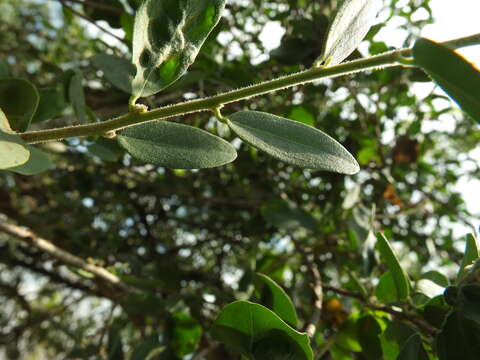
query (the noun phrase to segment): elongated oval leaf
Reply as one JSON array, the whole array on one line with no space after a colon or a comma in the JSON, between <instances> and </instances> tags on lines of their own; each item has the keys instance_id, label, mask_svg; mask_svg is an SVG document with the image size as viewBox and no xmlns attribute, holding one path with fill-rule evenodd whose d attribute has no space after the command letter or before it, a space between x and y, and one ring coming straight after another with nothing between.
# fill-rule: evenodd
<instances>
[{"instance_id":1,"label":"elongated oval leaf","mask_svg":"<svg viewBox=\"0 0 480 360\"><path fill-rule=\"evenodd\" d=\"M46 171L52 168L53 164L47 154L43 152L32 146L27 146L28 151L30 152L30 156L27 162L19 166L13 167L7 170L20 174L25 175L33 175L41 173Z\"/></svg>"},{"instance_id":2,"label":"elongated oval leaf","mask_svg":"<svg viewBox=\"0 0 480 360\"><path fill-rule=\"evenodd\" d=\"M313 353L310 347L308 336L293 329L272 311L261 305L245 301L236 301L226 306L222 311L214 323L212 331L215 337L234 350L257 360L275 357L261 357L258 353L274 352L276 347L282 350L284 358L295 360L313 360Z\"/></svg>"},{"instance_id":3,"label":"elongated oval leaf","mask_svg":"<svg viewBox=\"0 0 480 360\"><path fill-rule=\"evenodd\" d=\"M232 114L227 122L230 128L242 139L251 145L278 159L303 168L310 168L348 174L354 174L359 171L359 165L353 156L339 143L328 135L317 129L301 123L266 113L253 111L243 111Z\"/></svg>"},{"instance_id":4,"label":"elongated oval leaf","mask_svg":"<svg viewBox=\"0 0 480 360\"><path fill-rule=\"evenodd\" d=\"M91 59L93 66L102 71L106 79L117 88L125 92L130 94L132 90L131 84L135 75L135 66L128 61L122 58L112 55L100 54L95 56Z\"/></svg>"},{"instance_id":5,"label":"elongated oval leaf","mask_svg":"<svg viewBox=\"0 0 480 360\"><path fill-rule=\"evenodd\" d=\"M134 99L154 94L168 86L184 74L187 69L194 61L202 45L211 31L218 22L227 0L146 0L137 11L135 19L133 41L133 62L137 69L132 88Z\"/></svg>"},{"instance_id":6,"label":"elongated oval leaf","mask_svg":"<svg viewBox=\"0 0 480 360\"><path fill-rule=\"evenodd\" d=\"M27 162L30 156L30 154L22 138L12 133L9 122L1 108L0 111L0 169L6 169L21 165Z\"/></svg>"},{"instance_id":7,"label":"elongated oval leaf","mask_svg":"<svg viewBox=\"0 0 480 360\"><path fill-rule=\"evenodd\" d=\"M17 132L23 132L29 127L31 120L37 108L39 101L39 95L35 86L28 81L23 79L10 78L0 79L0 107L8 118L11 128Z\"/></svg>"},{"instance_id":8,"label":"elongated oval leaf","mask_svg":"<svg viewBox=\"0 0 480 360\"><path fill-rule=\"evenodd\" d=\"M478 122L480 122L480 70L460 55L451 49L447 47L427 39L420 39L415 42L413 49L414 62L419 66L422 67L427 74L469 115Z\"/></svg>"},{"instance_id":9,"label":"elongated oval leaf","mask_svg":"<svg viewBox=\"0 0 480 360\"><path fill-rule=\"evenodd\" d=\"M479 258L480 255L477 242L475 236L469 233L466 237L466 243L464 255L459 271L457 275L457 283L468 271L465 266L470 265Z\"/></svg>"},{"instance_id":10,"label":"elongated oval leaf","mask_svg":"<svg viewBox=\"0 0 480 360\"><path fill-rule=\"evenodd\" d=\"M382 233L378 233L377 236L377 247L383 260L387 265L393 278L396 289L396 293L398 297L397 301L398 300L408 300L410 293L410 281L407 275L402 268L397 257L393 251L388 241Z\"/></svg>"},{"instance_id":11,"label":"elongated oval leaf","mask_svg":"<svg viewBox=\"0 0 480 360\"><path fill-rule=\"evenodd\" d=\"M429 358L422 344L421 338L416 332L407 340L405 344L402 348L397 360L428 360Z\"/></svg>"},{"instance_id":12,"label":"elongated oval leaf","mask_svg":"<svg viewBox=\"0 0 480 360\"><path fill-rule=\"evenodd\" d=\"M382 5L382 0L343 0L339 7L329 28L322 53L317 62L323 61L327 61L329 65L335 65L340 63L346 58L355 50L366 35L371 27L376 16Z\"/></svg>"},{"instance_id":13,"label":"elongated oval leaf","mask_svg":"<svg viewBox=\"0 0 480 360\"><path fill-rule=\"evenodd\" d=\"M117 137L120 144L123 147L134 157L149 163L170 168L183 169L194 169L207 168L219 166L232 162L236 157L236 152L234 147L224 140L205 131L193 127L165 121L157 121L144 124L128 128L120 132Z\"/></svg>"},{"instance_id":14,"label":"elongated oval leaf","mask_svg":"<svg viewBox=\"0 0 480 360\"><path fill-rule=\"evenodd\" d=\"M76 70L73 75L69 80L68 85L68 98L73 108L78 121L81 123L87 122L87 112L86 107L85 96L82 81L83 83L83 72L80 70Z\"/></svg>"},{"instance_id":15,"label":"elongated oval leaf","mask_svg":"<svg viewBox=\"0 0 480 360\"><path fill-rule=\"evenodd\" d=\"M298 321L296 311L293 302L284 290L274 281L266 275L257 272L256 279L264 286L256 287L259 291L262 304L277 314L280 318L293 327L298 327Z\"/></svg>"},{"instance_id":16,"label":"elongated oval leaf","mask_svg":"<svg viewBox=\"0 0 480 360\"><path fill-rule=\"evenodd\" d=\"M33 118L32 119L32 123L40 122L51 119L59 115L65 109L67 105L65 95L63 88L59 83L55 86L46 88L39 90L40 99L38 107Z\"/></svg>"}]
</instances>

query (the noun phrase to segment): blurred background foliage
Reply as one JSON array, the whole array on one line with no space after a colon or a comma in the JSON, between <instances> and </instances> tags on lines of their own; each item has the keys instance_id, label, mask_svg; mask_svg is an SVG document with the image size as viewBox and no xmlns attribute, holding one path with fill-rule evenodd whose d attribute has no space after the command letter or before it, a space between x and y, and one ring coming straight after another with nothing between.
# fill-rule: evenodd
<instances>
[{"instance_id":1,"label":"blurred background foliage","mask_svg":"<svg viewBox=\"0 0 480 360\"><path fill-rule=\"evenodd\" d=\"M265 111L313 125L339 140L358 160L363 169L355 177L293 168L248 148L205 113L184 116L179 120L223 135L239 148L239 157L232 165L198 171L171 170L137 163L108 139L87 138L43 145L57 165L49 172L31 177L2 172L0 176L0 212L71 253L104 267L141 292L124 295L93 276L65 265L34 248L19 246L9 235L0 234L0 355L10 359L147 359L223 359L236 357L210 337L209 327L222 307L235 299L250 297L254 272L266 273L287 291L297 308L301 329L312 321L316 299L310 285L315 280L312 266L317 269L325 286L322 312L312 344L317 350L340 332L345 340L326 347L322 359L371 359L376 353L350 329L362 315L363 324L368 320L384 328L396 324L388 313L369 312L367 304L348 294L360 292L377 304L388 303L374 290L385 269L374 252L369 231L382 230L392 242L402 264L415 283L432 269L451 279L457 271L462 257L463 240L453 236L452 223L468 225L471 218L455 185L461 176L478 177L480 169L467 155L479 141L480 131L438 91L421 97L414 86L429 80L416 69L393 68L301 86L225 106L225 114L245 109ZM78 123L64 85L72 70L81 71L89 121L99 121L126 112L128 95L109 85L88 59L97 54L106 53L129 58L133 14L139 0L73 1L1 0L0 5L0 57L8 74L30 80L45 94L54 92L59 105L33 127L40 129ZM337 0L231 0L220 23L183 79L145 103L155 107L213 94L308 68L319 53L328 22ZM421 10L431 15L428 0L386 1L378 23L353 57L373 55L390 49L390 44L375 40L385 23L400 18L406 32L405 47L432 18L411 22L412 14ZM264 31L269 28L285 32L278 47L272 48ZM442 118L454 123L454 129L434 130L428 124ZM444 312L423 320L438 329ZM422 306L429 298L418 294L415 306Z\"/></svg>"}]
</instances>

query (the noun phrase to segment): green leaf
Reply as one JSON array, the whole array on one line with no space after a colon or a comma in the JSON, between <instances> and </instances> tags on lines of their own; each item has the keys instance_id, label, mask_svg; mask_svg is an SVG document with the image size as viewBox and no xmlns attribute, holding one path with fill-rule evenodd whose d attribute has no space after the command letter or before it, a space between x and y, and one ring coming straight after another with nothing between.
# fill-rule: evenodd
<instances>
[{"instance_id":1,"label":"green leaf","mask_svg":"<svg viewBox=\"0 0 480 360\"><path fill-rule=\"evenodd\" d=\"M397 296L397 300L407 300L410 295L410 281L407 275L402 268L399 262L397 257L393 251L388 241L382 233L378 233L377 236L377 247L383 260L388 266L394 280Z\"/></svg>"},{"instance_id":2,"label":"green leaf","mask_svg":"<svg viewBox=\"0 0 480 360\"><path fill-rule=\"evenodd\" d=\"M219 20L227 0L164 0L160 1L146 0L137 11L135 19L133 41L133 62L137 70L132 86L134 100L143 97L152 95L167 87L181 77L194 61L202 45Z\"/></svg>"},{"instance_id":3,"label":"green leaf","mask_svg":"<svg viewBox=\"0 0 480 360\"><path fill-rule=\"evenodd\" d=\"M171 345L175 354L181 358L194 352L198 345L202 334L202 329L198 322L189 315L181 312L175 312L171 318L172 322Z\"/></svg>"},{"instance_id":4,"label":"green leaf","mask_svg":"<svg viewBox=\"0 0 480 360\"><path fill-rule=\"evenodd\" d=\"M295 106L290 112L288 116L288 118L305 124L310 126L314 126L315 124L315 116L303 106Z\"/></svg>"},{"instance_id":5,"label":"green leaf","mask_svg":"<svg viewBox=\"0 0 480 360\"><path fill-rule=\"evenodd\" d=\"M458 304L458 308L461 312L464 317L471 320L476 322L479 327L480 325L480 285L476 284L466 284L468 285L461 286L459 290Z\"/></svg>"},{"instance_id":6,"label":"green leaf","mask_svg":"<svg viewBox=\"0 0 480 360\"><path fill-rule=\"evenodd\" d=\"M313 231L317 230L318 224L316 219L314 218L307 212L302 209L298 208L284 200L280 199L272 200L265 203L261 208L262 215L267 222L279 228L290 230L295 230L301 227Z\"/></svg>"},{"instance_id":7,"label":"green leaf","mask_svg":"<svg viewBox=\"0 0 480 360\"><path fill-rule=\"evenodd\" d=\"M30 156L30 153L21 137L11 133L11 130L9 122L2 110L0 108L0 170L10 168L21 165L27 162Z\"/></svg>"},{"instance_id":8,"label":"green leaf","mask_svg":"<svg viewBox=\"0 0 480 360\"><path fill-rule=\"evenodd\" d=\"M272 311L261 305L245 301L236 301L226 306L222 311L214 323L212 331L215 337L220 341L236 351L256 360L268 359L313 360L313 353L310 347L308 336L293 329L282 320Z\"/></svg>"},{"instance_id":9,"label":"green leaf","mask_svg":"<svg viewBox=\"0 0 480 360\"><path fill-rule=\"evenodd\" d=\"M438 355L440 360L477 360L480 353L480 326L473 321L463 317L459 311L454 311L448 315L448 317L444 323L441 331L437 337L436 344Z\"/></svg>"},{"instance_id":10,"label":"green leaf","mask_svg":"<svg viewBox=\"0 0 480 360\"><path fill-rule=\"evenodd\" d=\"M33 175L41 173L46 171L52 168L53 164L47 154L43 152L32 146L28 145L27 148L30 154L28 161L21 165L14 167L9 168L8 170L22 175Z\"/></svg>"},{"instance_id":11,"label":"green leaf","mask_svg":"<svg viewBox=\"0 0 480 360\"><path fill-rule=\"evenodd\" d=\"M157 334L155 334L150 336L142 343L136 347L134 349L130 357L130 360L151 360L155 359L155 355L157 355L163 351L164 347L160 345Z\"/></svg>"},{"instance_id":12,"label":"green leaf","mask_svg":"<svg viewBox=\"0 0 480 360\"><path fill-rule=\"evenodd\" d=\"M325 44L321 55L316 62L326 61L330 65L335 65L340 63L352 53L358 46L368 32L374 21L377 13L381 9L382 3L380 0L343 0L338 8L336 13L327 33Z\"/></svg>"},{"instance_id":13,"label":"green leaf","mask_svg":"<svg viewBox=\"0 0 480 360\"><path fill-rule=\"evenodd\" d=\"M229 126L242 140L276 158L291 164L302 167L348 174L356 174L359 170L359 165L350 153L339 143L328 135L317 129L301 123L263 112L249 111L242 111L231 115L227 122Z\"/></svg>"},{"instance_id":14,"label":"green leaf","mask_svg":"<svg viewBox=\"0 0 480 360\"><path fill-rule=\"evenodd\" d=\"M295 308L293 302L284 290L274 281L266 275L260 273L256 273L256 278L261 285L256 287L260 295L261 303L270 309L289 325L295 328L298 326L298 320Z\"/></svg>"},{"instance_id":15,"label":"green leaf","mask_svg":"<svg viewBox=\"0 0 480 360\"><path fill-rule=\"evenodd\" d=\"M357 328L358 314L351 314L347 319L341 326L337 333L335 337L335 345L339 348L355 352L361 352L361 346L358 340Z\"/></svg>"},{"instance_id":16,"label":"green leaf","mask_svg":"<svg viewBox=\"0 0 480 360\"><path fill-rule=\"evenodd\" d=\"M88 151L90 155L96 156L102 160L108 162L117 162L124 153L123 149L121 149L116 141L101 137L94 143L88 146Z\"/></svg>"},{"instance_id":17,"label":"green leaf","mask_svg":"<svg viewBox=\"0 0 480 360\"><path fill-rule=\"evenodd\" d=\"M219 166L232 162L236 157L236 151L228 142L203 130L189 126L165 121L156 121L128 128L120 132L117 137L120 144L123 147L134 157L149 163L170 168L183 169L194 169L207 168Z\"/></svg>"},{"instance_id":18,"label":"green leaf","mask_svg":"<svg viewBox=\"0 0 480 360\"><path fill-rule=\"evenodd\" d=\"M375 295L379 301L385 303L389 303L396 302L399 298L399 294L396 287L395 280L390 271L386 271L381 277L375 289Z\"/></svg>"},{"instance_id":19,"label":"green leaf","mask_svg":"<svg viewBox=\"0 0 480 360\"><path fill-rule=\"evenodd\" d=\"M0 79L6 78L10 77L10 71L8 62L4 59L0 59Z\"/></svg>"},{"instance_id":20,"label":"green leaf","mask_svg":"<svg viewBox=\"0 0 480 360\"><path fill-rule=\"evenodd\" d=\"M124 355L122 342L121 331L119 327L114 326L110 328L108 332L107 353L107 360L124 360Z\"/></svg>"},{"instance_id":21,"label":"green leaf","mask_svg":"<svg viewBox=\"0 0 480 360\"><path fill-rule=\"evenodd\" d=\"M379 337L382 332L381 326L375 317L371 315L367 315L360 318L357 322L357 334L358 340L362 348L362 352L367 360L382 360L382 351L381 342Z\"/></svg>"},{"instance_id":22,"label":"green leaf","mask_svg":"<svg viewBox=\"0 0 480 360\"><path fill-rule=\"evenodd\" d=\"M68 83L68 97L69 101L73 108L78 121L81 123L86 123L88 118L87 117L86 105L84 91L82 81L83 83L83 72L80 70L75 70L74 74L70 79Z\"/></svg>"},{"instance_id":23,"label":"green leaf","mask_svg":"<svg viewBox=\"0 0 480 360\"><path fill-rule=\"evenodd\" d=\"M407 340L400 353L396 360L428 360L429 358L422 344L421 338L416 332Z\"/></svg>"},{"instance_id":24,"label":"green leaf","mask_svg":"<svg viewBox=\"0 0 480 360\"><path fill-rule=\"evenodd\" d=\"M402 322L398 320L394 320L389 322L384 332L380 336L382 347L384 359L382 360L396 360L407 340L414 334L414 330Z\"/></svg>"},{"instance_id":25,"label":"green leaf","mask_svg":"<svg viewBox=\"0 0 480 360\"><path fill-rule=\"evenodd\" d=\"M122 58L112 55L100 54L95 56L91 60L93 66L102 71L105 78L112 84L119 89L129 94L132 92L132 82L135 75L135 66L128 61Z\"/></svg>"},{"instance_id":26,"label":"green leaf","mask_svg":"<svg viewBox=\"0 0 480 360\"><path fill-rule=\"evenodd\" d=\"M11 127L15 132L23 132L27 130L30 124L32 118L37 108L39 101L39 95L35 86L28 81L23 79L6 78L4 79L0 79L0 107L8 119Z\"/></svg>"},{"instance_id":27,"label":"green leaf","mask_svg":"<svg viewBox=\"0 0 480 360\"><path fill-rule=\"evenodd\" d=\"M457 275L457 282L461 280L468 271L469 270L465 268L475 262L479 257L479 250L477 242L475 236L469 233L466 237L466 245L464 255L459 271Z\"/></svg>"},{"instance_id":28,"label":"green leaf","mask_svg":"<svg viewBox=\"0 0 480 360\"><path fill-rule=\"evenodd\" d=\"M40 99L38 107L32 119L32 123L35 123L51 119L59 115L65 109L67 105L64 92L62 86L53 86L55 87L50 87L39 90Z\"/></svg>"},{"instance_id":29,"label":"green leaf","mask_svg":"<svg viewBox=\"0 0 480 360\"><path fill-rule=\"evenodd\" d=\"M420 39L415 42L413 49L413 55L415 63L422 68L465 112L478 122L480 122L480 104L478 100L480 97L480 71L472 64L453 50L443 45L439 44L427 39Z\"/></svg>"}]
</instances>

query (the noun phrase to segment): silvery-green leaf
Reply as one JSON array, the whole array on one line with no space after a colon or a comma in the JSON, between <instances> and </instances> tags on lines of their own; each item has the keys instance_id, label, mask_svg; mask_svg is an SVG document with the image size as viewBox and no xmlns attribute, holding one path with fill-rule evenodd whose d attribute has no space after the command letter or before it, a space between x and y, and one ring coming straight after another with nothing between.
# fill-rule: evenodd
<instances>
[{"instance_id":1,"label":"silvery-green leaf","mask_svg":"<svg viewBox=\"0 0 480 360\"><path fill-rule=\"evenodd\" d=\"M30 152L30 156L27 162L19 166L13 167L7 170L20 174L25 175L33 175L41 173L46 171L52 168L53 164L46 153L43 152L32 146L28 145L27 147Z\"/></svg>"},{"instance_id":2,"label":"silvery-green leaf","mask_svg":"<svg viewBox=\"0 0 480 360\"><path fill-rule=\"evenodd\" d=\"M187 69L194 61L202 45L211 31L218 22L227 0L146 0L137 11L135 19L133 41L133 62L137 70L132 86L133 99L153 95L171 84L184 74Z\"/></svg>"},{"instance_id":3,"label":"silvery-green leaf","mask_svg":"<svg viewBox=\"0 0 480 360\"><path fill-rule=\"evenodd\" d=\"M323 49L322 54L316 62L326 61L330 65L335 65L340 63L346 58L355 50L366 35L373 23L378 12L381 8L382 4L382 0L343 0L340 5L329 27Z\"/></svg>"},{"instance_id":4,"label":"silvery-green leaf","mask_svg":"<svg viewBox=\"0 0 480 360\"><path fill-rule=\"evenodd\" d=\"M11 129L17 132L22 132L27 130L30 124L31 120L37 109L39 101L39 95L35 86L25 79L11 78L0 79L0 107L8 119Z\"/></svg>"},{"instance_id":5,"label":"silvery-green leaf","mask_svg":"<svg viewBox=\"0 0 480 360\"><path fill-rule=\"evenodd\" d=\"M21 165L27 162L30 156L30 153L26 147L21 137L12 133L9 122L2 110L0 108L0 169L6 169Z\"/></svg>"},{"instance_id":6,"label":"silvery-green leaf","mask_svg":"<svg viewBox=\"0 0 480 360\"><path fill-rule=\"evenodd\" d=\"M171 168L180 169L194 169L207 168L219 166L232 162L236 157L236 152L234 147L224 140L205 131L194 127L166 121L156 121L128 128L119 132L117 138L121 146L127 150L133 157L155 165Z\"/></svg>"},{"instance_id":7,"label":"silvery-green leaf","mask_svg":"<svg viewBox=\"0 0 480 360\"><path fill-rule=\"evenodd\" d=\"M341 144L325 133L313 127L294 121L267 113L254 111L243 111L232 114L226 122L229 126L242 140L276 158L299 167L349 174L356 174L359 170L359 166L355 159Z\"/></svg>"},{"instance_id":8,"label":"silvery-green leaf","mask_svg":"<svg viewBox=\"0 0 480 360\"><path fill-rule=\"evenodd\" d=\"M135 75L135 66L125 59L112 55L100 54L95 56L91 59L93 66L102 71L105 78L112 84L119 89L130 94L132 90L131 84Z\"/></svg>"}]
</instances>

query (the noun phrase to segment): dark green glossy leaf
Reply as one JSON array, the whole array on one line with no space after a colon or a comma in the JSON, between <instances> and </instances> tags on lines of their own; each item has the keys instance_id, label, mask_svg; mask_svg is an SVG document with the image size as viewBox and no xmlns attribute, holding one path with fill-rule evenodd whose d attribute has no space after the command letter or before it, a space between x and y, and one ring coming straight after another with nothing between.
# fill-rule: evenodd
<instances>
[{"instance_id":1,"label":"dark green glossy leaf","mask_svg":"<svg viewBox=\"0 0 480 360\"><path fill-rule=\"evenodd\" d=\"M272 200L267 202L262 206L261 211L262 215L267 222L282 229L291 230L295 230L301 227L313 231L318 228L318 223L316 219L312 217L309 213L296 207L292 204L280 199L276 200Z\"/></svg>"},{"instance_id":2,"label":"dark green glossy leaf","mask_svg":"<svg viewBox=\"0 0 480 360\"><path fill-rule=\"evenodd\" d=\"M317 129L301 123L266 113L254 111L242 111L231 115L227 121L229 126L242 140L276 158L300 167L349 174L356 174L359 170L359 165L350 153L339 143L328 135Z\"/></svg>"},{"instance_id":3,"label":"dark green glossy leaf","mask_svg":"<svg viewBox=\"0 0 480 360\"><path fill-rule=\"evenodd\" d=\"M464 255L457 277L457 282L469 271L465 268L469 265L473 264L479 257L479 250L477 242L475 236L469 233L466 237L466 245Z\"/></svg>"},{"instance_id":4,"label":"dark green glossy leaf","mask_svg":"<svg viewBox=\"0 0 480 360\"><path fill-rule=\"evenodd\" d=\"M28 81L23 79L6 78L0 80L0 107L7 117L10 124L11 129L17 132L23 132L27 130L30 124L32 118L37 108L39 101L39 95L35 86Z\"/></svg>"},{"instance_id":5,"label":"dark green glossy leaf","mask_svg":"<svg viewBox=\"0 0 480 360\"><path fill-rule=\"evenodd\" d=\"M464 318L459 311L454 311L449 314L444 324L440 333L437 337L436 342L438 354L440 360L478 360L480 352L480 327L478 324L471 320Z\"/></svg>"},{"instance_id":6,"label":"dark green glossy leaf","mask_svg":"<svg viewBox=\"0 0 480 360\"><path fill-rule=\"evenodd\" d=\"M402 322L397 320L394 320L389 322L386 328L380 337L382 346L384 360L396 360L407 340L414 334L414 330Z\"/></svg>"},{"instance_id":7,"label":"dark green glossy leaf","mask_svg":"<svg viewBox=\"0 0 480 360\"><path fill-rule=\"evenodd\" d=\"M460 287L459 291L458 302L458 308L461 312L464 317L471 320L476 322L479 327L480 325L480 285L476 284L468 284Z\"/></svg>"},{"instance_id":8,"label":"dark green glossy leaf","mask_svg":"<svg viewBox=\"0 0 480 360\"><path fill-rule=\"evenodd\" d=\"M335 65L340 63L346 58L355 50L366 35L373 24L376 16L382 5L381 0L343 0L340 4L328 31L322 54L317 61L327 61L329 65Z\"/></svg>"},{"instance_id":9,"label":"dark green glossy leaf","mask_svg":"<svg viewBox=\"0 0 480 360\"><path fill-rule=\"evenodd\" d=\"M335 345L340 348L346 350L356 352L361 352L362 349L360 344L358 341L357 324L358 318L358 314L351 314L347 319L341 326L337 333L335 337Z\"/></svg>"},{"instance_id":10,"label":"dark green glossy leaf","mask_svg":"<svg viewBox=\"0 0 480 360\"><path fill-rule=\"evenodd\" d=\"M30 153L21 137L12 133L9 122L2 110L0 108L0 170L10 168L21 165L27 162L30 156Z\"/></svg>"},{"instance_id":11,"label":"dark green glossy leaf","mask_svg":"<svg viewBox=\"0 0 480 360\"><path fill-rule=\"evenodd\" d=\"M273 352L276 345L285 351L285 339L288 339L288 349L289 353L282 353L283 359L302 360L313 360L313 353L310 347L308 337L305 333L301 333L291 328L272 311L261 305L244 301L236 301L226 306L222 311L214 323L212 331L215 337L234 350L248 356L253 357L255 353ZM261 358L255 357L254 360L261 360Z\"/></svg>"},{"instance_id":12,"label":"dark green glossy leaf","mask_svg":"<svg viewBox=\"0 0 480 360\"><path fill-rule=\"evenodd\" d=\"M460 107L476 121L480 123L480 104L478 100L480 97L480 73L479 69L453 50L447 47L427 39L420 39L415 42L413 49L414 62L423 69Z\"/></svg>"},{"instance_id":13,"label":"dark green glossy leaf","mask_svg":"<svg viewBox=\"0 0 480 360\"><path fill-rule=\"evenodd\" d=\"M379 323L375 317L371 315L366 315L368 316L364 316L357 321L357 336L360 344L362 348L362 352L367 360L382 360L382 351L381 342L379 337L382 331L381 327Z\"/></svg>"},{"instance_id":14,"label":"dark green glossy leaf","mask_svg":"<svg viewBox=\"0 0 480 360\"><path fill-rule=\"evenodd\" d=\"M124 355L122 341L121 333L119 327L111 327L108 332L107 353L107 360L124 360Z\"/></svg>"},{"instance_id":15,"label":"dark green glossy leaf","mask_svg":"<svg viewBox=\"0 0 480 360\"><path fill-rule=\"evenodd\" d=\"M137 11L135 19L133 41L133 61L137 70L132 86L133 96L135 100L140 97L153 95L176 81L188 68L194 61L202 45L211 31L219 21L226 2L225 0L166 0L160 1L146 0Z\"/></svg>"},{"instance_id":16,"label":"dark green glossy leaf","mask_svg":"<svg viewBox=\"0 0 480 360\"><path fill-rule=\"evenodd\" d=\"M125 92L130 94L132 90L132 82L135 75L135 66L128 61L122 58L112 55L100 54L95 56L91 59L93 66L102 71L106 79L117 88Z\"/></svg>"},{"instance_id":17,"label":"dark green glossy leaf","mask_svg":"<svg viewBox=\"0 0 480 360\"><path fill-rule=\"evenodd\" d=\"M296 311L293 302L284 290L274 281L269 277L263 274L257 273L256 276L257 281L263 285L257 286L260 294L261 303L270 309L289 325L295 328L298 326L298 321Z\"/></svg>"},{"instance_id":18,"label":"dark green glossy leaf","mask_svg":"<svg viewBox=\"0 0 480 360\"><path fill-rule=\"evenodd\" d=\"M39 122L51 119L59 115L65 109L67 105L66 101L65 94L61 86L56 86L54 87L45 88L39 90L40 99L38 107L32 120L32 124L33 123Z\"/></svg>"},{"instance_id":19,"label":"dark green glossy leaf","mask_svg":"<svg viewBox=\"0 0 480 360\"><path fill-rule=\"evenodd\" d=\"M205 131L193 127L165 121L156 121L128 128L118 133L117 138L121 146L125 148L132 156L148 163L170 168L185 169L194 169L207 168L219 166L232 162L236 157L236 152L232 145L224 140Z\"/></svg>"},{"instance_id":20,"label":"dark green glossy leaf","mask_svg":"<svg viewBox=\"0 0 480 360\"><path fill-rule=\"evenodd\" d=\"M46 171L50 169L54 166L47 154L30 145L27 145L27 148L30 154L28 161L21 165L14 167L9 168L8 170L19 174L26 175L33 175L41 173Z\"/></svg>"},{"instance_id":21,"label":"dark green glossy leaf","mask_svg":"<svg viewBox=\"0 0 480 360\"><path fill-rule=\"evenodd\" d=\"M437 271L433 270L425 273L421 275L421 279L427 279L433 282L442 287L446 287L450 285L450 281L449 281L448 277Z\"/></svg>"},{"instance_id":22,"label":"dark green glossy leaf","mask_svg":"<svg viewBox=\"0 0 480 360\"><path fill-rule=\"evenodd\" d=\"M377 247L385 264L389 267L392 276L394 280L395 288L396 288L397 300L408 300L410 293L410 281L407 275L402 268L399 262L397 257L393 251L388 241L382 233L378 233L377 236Z\"/></svg>"},{"instance_id":23,"label":"dark green glossy leaf","mask_svg":"<svg viewBox=\"0 0 480 360\"><path fill-rule=\"evenodd\" d=\"M83 74L81 70L76 70L73 75L68 82L68 97L69 101L73 108L78 121L81 123L86 123L88 118L87 117L86 105L84 92L83 85Z\"/></svg>"},{"instance_id":24,"label":"dark green glossy leaf","mask_svg":"<svg viewBox=\"0 0 480 360\"><path fill-rule=\"evenodd\" d=\"M422 344L421 338L418 334L414 334L407 340L400 353L396 360L428 360L429 358Z\"/></svg>"}]
</instances>

